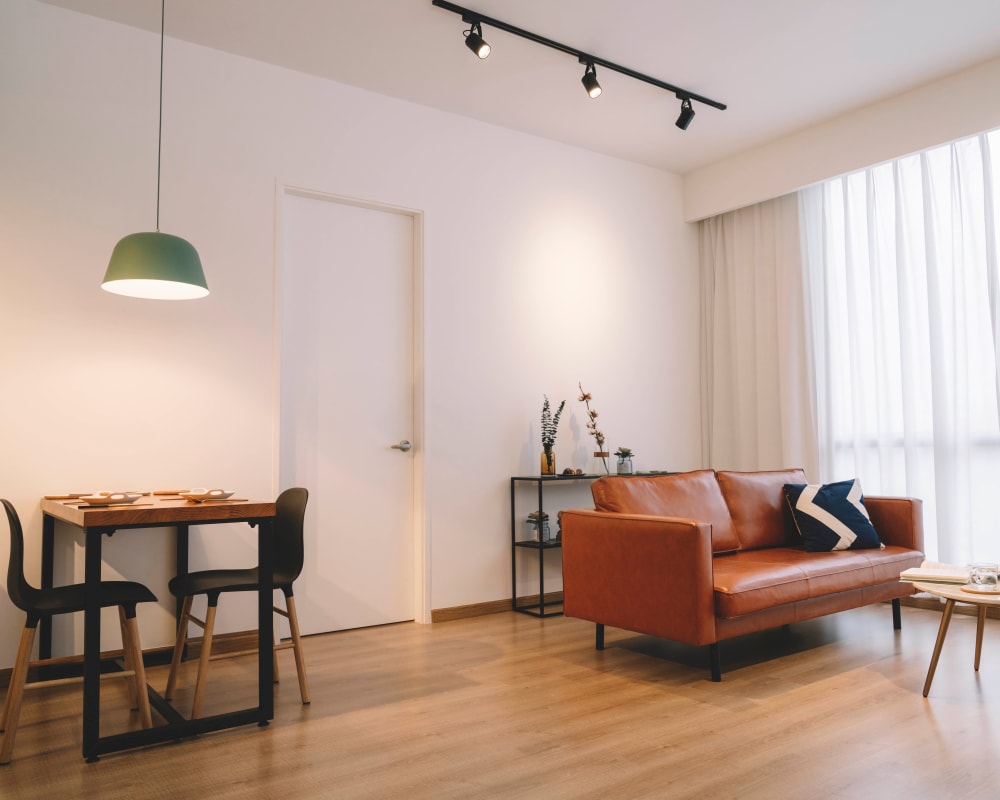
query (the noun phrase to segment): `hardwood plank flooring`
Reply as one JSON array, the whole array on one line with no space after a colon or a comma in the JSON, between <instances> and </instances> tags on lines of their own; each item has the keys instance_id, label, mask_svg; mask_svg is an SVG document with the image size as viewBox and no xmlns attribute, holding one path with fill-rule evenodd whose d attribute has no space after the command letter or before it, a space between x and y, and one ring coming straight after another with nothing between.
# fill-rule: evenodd
<instances>
[{"instance_id":1,"label":"hardwood plank flooring","mask_svg":"<svg viewBox=\"0 0 1000 800\"><path fill-rule=\"evenodd\" d=\"M180 798L595 798L799 798L817 795L827 800L898 797L958 800L994 796L1000 779L1000 622L988 619L980 674L973 671L975 618L954 616L929 699L920 696L941 615L935 611L904 607L902 631L892 631L890 607L879 604L722 644L723 683L708 680L707 652L608 628L605 652L594 651L594 625L562 617L540 620L509 612L430 625L404 624L309 637L305 643L313 703L301 706L290 653L282 653L275 721L267 728L250 727L84 762L80 754L80 688L38 689L26 698L12 764L0 768L0 794L4 799L74 797ZM252 656L212 662L205 713L247 702L254 696L255 666ZM106 682L102 731L111 732L136 722L127 710L124 683ZM183 674L182 708L189 700L195 665L189 662ZM166 667L149 669L152 684L163 687Z\"/></svg>"}]
</instances>

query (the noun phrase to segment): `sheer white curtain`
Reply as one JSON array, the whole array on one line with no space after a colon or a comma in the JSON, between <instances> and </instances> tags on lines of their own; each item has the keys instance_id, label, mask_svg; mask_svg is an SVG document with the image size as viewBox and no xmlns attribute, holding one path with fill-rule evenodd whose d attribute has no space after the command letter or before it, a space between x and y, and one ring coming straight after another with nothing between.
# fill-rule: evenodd
<instances>
[{"instance_id":1,"label":"sheer white curtain","mask_svg":"<svg viewBox=\"0 0 1000 800\"><path fill-rule=\"evenodd\" d=\"M867 494L904 494L924 499L927 556L954 563L1000 555L1000 518L996 512L1000 473L1000 371L997 366L1000 338L1000 299L994 195L999 182L989 154L1000 142L996 133L968 139L805 189L799 193L808 312L813 357L822 480L859 477Z\"/></svg>"},{"instance_id":2,"label":"sheer white curtain","mask_svg":"<svg viewBox=\"0 0 1000 800\"><path fill-rule=\"evenodd\" d=\"M818 479L818 463L805 323L797 196L789 195L700 222L701 239L703 451L707 466L722 469L752 470L803 467L811 478Z\"/></svg>"}]
</instances>

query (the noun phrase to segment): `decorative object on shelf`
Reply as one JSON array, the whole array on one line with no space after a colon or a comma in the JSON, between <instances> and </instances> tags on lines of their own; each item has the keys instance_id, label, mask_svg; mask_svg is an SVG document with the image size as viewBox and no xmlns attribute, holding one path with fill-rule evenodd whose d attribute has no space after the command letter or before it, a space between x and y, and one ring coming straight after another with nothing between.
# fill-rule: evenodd
<instances>
[{"instance_id":1,"label":"decorative object on shelf","mask_svg":"<svg viewBox=\"0 0 1000 800\"><path fill-rule=\"evenodd\" d=\"M610 474L607 460L609 456L608 452L604 450L605 436L597 427L596 420L598 413L596 410L591 409L589 402L592 398L591 394L584 391L582 387L582 383L578 383L581 393L579 400L585 404L587 411L588 418L587 427L588 432L594 437L598 447L598 451L594 453L594 457L601 460L606 473Z\"/></svg>"},{"instance_id":2,"label":"decorative object on shelf","mask_svg":"<svg viewBox=\"0 0 1000 800\"><path fill-rule=\"evenodd\" d=\"M584 475L584 470L577 468L576 469L568 467L563 470L562 475L567 476Z\"/></svg>"},{"instance_id":3,"label":"decorative object on shelf","mask_svg":"<svg viewBox=\"0 0 1000 800\"><path fill-rule=\"evenodd\" d=\"M565 399L561 403L553 416L549 399L543 395L544 400L541 415L541 435L543 450L541 457L541 475L556 475L555 458L553 447L555 442L559 420L565 404Z\"/></svg>"},{"instance_id":4,"label":"decorative object on shelf","mask_svg":"<svg viewBox=\"0 0 1000 800\"><path fill-rule=\"evenodd\" d=\"M532 541L542 542L551 540L551 534L548 513L535 511L528 515L528 521L532 526Z\"/></svg>"},{"instance_id":5,"label":"decorative object on shelf","mask_svg":"<svg viewBox=\"0 0 1000 800\"><path fill-rule=\"evenodd\" d=\"M622 475L630 475L634 473L632 460L633 456L633 452L630 448L620 447L614 452L618 459L617 466L617 474Z\"/></svg>"},{"instance_id":6,"label":"decorative object on shelf","mask_svg":"<svg viewBox=\"0 0 1000 800\"><path fill-rule=\"evenodd\" d=\"M555 455L551 448L548 449L543 449L540 458L540 474L545 475L555 475Z\"/></svg>"}]
</instances>

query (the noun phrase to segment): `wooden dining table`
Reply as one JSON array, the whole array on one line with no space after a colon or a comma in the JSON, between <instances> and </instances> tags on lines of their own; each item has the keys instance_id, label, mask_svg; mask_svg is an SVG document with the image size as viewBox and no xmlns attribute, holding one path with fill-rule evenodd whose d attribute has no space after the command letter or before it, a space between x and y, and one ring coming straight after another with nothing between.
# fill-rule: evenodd
<instances>
[{"instance_id":1,"label":"wooden dining table","mask_svg":"<svg viewBox=\"0 0 1000 800\"><path fill-rule=\"evenodd\" d=\"M78 497L58 496L43 497L42 587L53 586L57 521L81 530L84 538L84 583L93 588L101 581L103 537L116 533L130 535L153 535L176 527L176 574L187 574L189 527L241 522L256 527L260 583L258 589L258 706L192 719L184 717L151 686L147 686L151 706L164 721L150 728L104 736L100 735L101 611L97 591L88 591L84 614L83 695L83 757L94 762L103 754L249 724L266 725L273 716L273 666L272 655L273 629L273 524L276 514L274 501L256 501L237 498L192 502L177 494L148 493L130 504L90 505ZM51 622L45 621L40 628L40 658L51 658L52 638Z\"/></svg>"}]
</instances>

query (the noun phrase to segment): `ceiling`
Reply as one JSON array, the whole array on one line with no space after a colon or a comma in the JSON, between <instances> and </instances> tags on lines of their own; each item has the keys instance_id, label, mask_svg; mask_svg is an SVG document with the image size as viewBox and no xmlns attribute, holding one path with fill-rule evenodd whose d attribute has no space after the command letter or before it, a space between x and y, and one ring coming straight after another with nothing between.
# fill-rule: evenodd
<instances>
[{"instance_id":1,"label":"ceiling","mask_svg":"<svg viewBox=\"0 0 1000 800\"><path fill-rule=\"evenodd\" d=\"M463 45L461 17L422 0L166 0L166 35L184 40L681 174L741 151L1000 56L1000 2L996 0L464 0L457 4L729 105L725 112L695 103L696 117L686 132L674 127L680 102L668 91L598 67L603 96L591 101L580 84L584 68L573 57L484 25L483 36L494 48L490 58L479 62ZM159 32L160 0L44 0L52 5Z\"/></svg>"}]
</instances>

